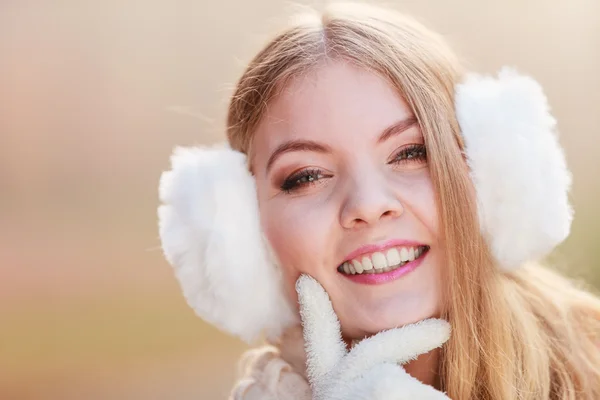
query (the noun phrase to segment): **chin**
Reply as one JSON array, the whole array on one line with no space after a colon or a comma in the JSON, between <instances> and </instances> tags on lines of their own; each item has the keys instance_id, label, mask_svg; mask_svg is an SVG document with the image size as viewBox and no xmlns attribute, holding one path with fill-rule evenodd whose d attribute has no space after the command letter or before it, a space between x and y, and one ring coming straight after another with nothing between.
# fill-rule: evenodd
<instances>
[{"instance_id":1,"label":"chin","mask_svg":"<svg viewBox=\"0 0 600 400\"><path fill-rule=\"evenodd\" d=\"M336 292L332 299L341 323L343 333L346 337L357 339L372 335L382 331L400 327L427 319L440 317L443 303L442 296L442 287L437 271L437 263L424 263L420 268L394 282L382 285L358 285L354 283L342 286L345 290Z\"/></svg>"},{"instance_id":2,"label":"chin","mask_svg":"<svg viewBox=\"0 0 600 400\"><path fill-rule=\"evenodd\" d=\"M410 299L402 298L394 298L357 308L349 318L340 318L343 335L353 339L358 339L376 334L382 331L400 327L418 322L426 319L440 317L439 299L435 296L430 298L422 298L424 297Z\"/></svg>"}]
</instances>

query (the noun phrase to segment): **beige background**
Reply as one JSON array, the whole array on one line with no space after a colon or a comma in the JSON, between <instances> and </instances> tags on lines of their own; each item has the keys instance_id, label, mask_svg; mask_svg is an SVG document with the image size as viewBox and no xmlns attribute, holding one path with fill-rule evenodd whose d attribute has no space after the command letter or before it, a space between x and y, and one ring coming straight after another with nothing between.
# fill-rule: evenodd
<instances>
[{"instance_id":1,"label":"beige background","mask_svg":"<svg viewBox=\"0 0 600 400\"><path fill-rule=\"evenodd\" d=\"M290 3L276 0L241 1L3 0L0 4L0 399L224 399L233 379L235 359L244 348L242 343L223 335L194 316L184 302L170 270L160 252L156 226L157 182L173 146L223 140L222 125L229 90L239 75L244 61L259 48L264 35L280 22ZM563 132L562 140L575 176L573 199L577 212L572 236L559 251L569 273L600 285L598 266L600 227L599 131L600 115L600 3L596 0L528 0L492 1L409 0L389 2L397 8L413 14L446 35L476 70L493 71L507 63L535 76L544 85Z\"/></svg>"}]
</instances>

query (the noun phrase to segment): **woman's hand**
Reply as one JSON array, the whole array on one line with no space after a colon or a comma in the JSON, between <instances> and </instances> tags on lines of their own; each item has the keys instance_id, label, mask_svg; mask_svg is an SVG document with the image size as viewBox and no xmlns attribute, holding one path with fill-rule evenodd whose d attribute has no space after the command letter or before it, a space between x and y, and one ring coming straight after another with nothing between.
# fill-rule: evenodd
<instances>
[{"instance_id":1,"label":"woman's hand","mask_svg":"<svg viewBox=\"0 0 600 400\"><path fill-rule=\"evenodd\" d=\"M296 283L296 289L298 293L307 355L307 370L314 400L434 400L449 399L445 394L428 385L422 383L408 374L401 365L440 346L448 340L450 332L449 324L442 320L432 319L394 329L383 331L362 341L348 352L341 336L340 324L327 294L321 285L315 279L303 274Z\"/></svg>"}]
</instances>

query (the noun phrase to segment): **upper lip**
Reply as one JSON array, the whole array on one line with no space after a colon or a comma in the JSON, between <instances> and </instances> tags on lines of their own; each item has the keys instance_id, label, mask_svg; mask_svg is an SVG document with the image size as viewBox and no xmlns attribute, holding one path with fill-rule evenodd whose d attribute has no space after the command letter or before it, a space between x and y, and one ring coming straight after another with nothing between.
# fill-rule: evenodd
<instances>
[{"instance_id":1,"label":"upper lip","mask_svg":"<svg viewBox=\"0 0 600 400\"><path fill-rule=\"evenodd\" d=\"M355 259L362 255L377 252L382 252L390 248L402 246L407 247L413 247L426 246L425 244L414 241L398 239L393 239L381 243L369 244L361 246L347 255L342 263Z\"/></svg>"}]
</instances>

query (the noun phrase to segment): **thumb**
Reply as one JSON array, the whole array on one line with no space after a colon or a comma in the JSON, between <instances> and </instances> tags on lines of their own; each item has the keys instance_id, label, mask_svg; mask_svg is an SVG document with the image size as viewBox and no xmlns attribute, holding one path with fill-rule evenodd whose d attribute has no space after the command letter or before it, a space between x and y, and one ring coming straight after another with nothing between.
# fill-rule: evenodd
<instances>
[{"instance_id":1,"label":"thumb","mask_svg":"<svg viewBox=\"0 0 600 400\"><path fill-rule=\"evenodd\" d=\"M439 347L449 339L450 333L450 324L446 321L438 319L429 319L399 328L383 331L372 337L365 339L355 346L346 358L343 367L338 370L349 379L353 378L381 363L397 363L404 364L414 359L418 356Z\"/></svg>"},{"instance_id":2,"label":"thumb","mask_svg":"<svg viewBox=\"0 0 600 400\"><path fill-rule=\"evenodd\" d=\"M346 355L346 347L341 336L340 324L329 297L322 286L313 278L307 275L301 275L296 284L300 307L300 314L302 322L307 356L307 373L311 383L331 371L335 366Z\"/></svg>"}]
</instances>

